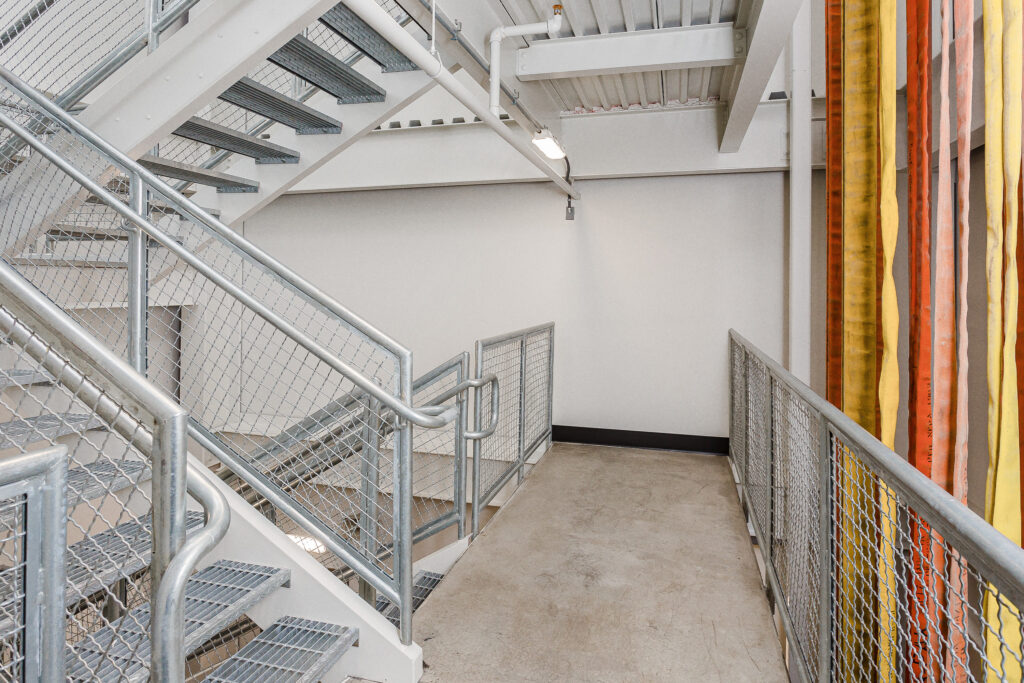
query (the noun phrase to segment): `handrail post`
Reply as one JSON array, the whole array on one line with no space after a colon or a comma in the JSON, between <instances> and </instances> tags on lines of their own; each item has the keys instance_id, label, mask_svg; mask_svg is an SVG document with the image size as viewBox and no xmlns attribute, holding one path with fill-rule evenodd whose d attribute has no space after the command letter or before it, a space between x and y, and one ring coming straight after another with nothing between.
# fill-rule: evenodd
<instances>
[{"instance_id":1,"label":"handrail post","mask_svg":"<svg viewBox=\"0 0 1024 683\"><path fill-rule=\"evenodd\" d=\"M480 529L481 497L481 480L482 440L474 440L473 451L472 491L473 498L472 507L471 533L473 539L477 538ZM474 396L474 430L479 432L483 427L481 414L482 410L482 397L480 391L475 391ZM483 362L482 342L478 340L475 347L475 353L476 363L475 376L479 378L482 374Z\"/></svg>"},{"instance_id":2,"label":"handrail post","mask_svg":"<svg viewBox=\"0 0 1024 683\"><path fill-rule=\"evenodd\" d=\"M524 478L525 458L525 413L526 391L526 369L528 334L524 332L521 338L520 361L519 394L518 445L518 461L517 486L522 484Z\"/></svg>"},{"instance_id":3,"label":"handrail post","mask_svg":"<svg viewBox=\"0 0 1024 683\"><path fill-rule=\"evenodd\" d=\"M152 454L152 549L151 580L152 586L150 635L153 646L152 662L168 663L166 672L160 666L152 669L153 680L157 683L165 683L161 674L168 673L166 683L184 679L184 631L183 610L174 610L173 617L178 623L162 623L155 616L165 613L160 603L159 588L168 567L185 542L187 415L183 410L177 415L157 421L155 425Z\"/></svg>"},{"instance_id":4,"label":"handrail post","mask_svg":"<svg viewBox=\"0 0 1024 683\"><path fill-rule=\"evenodd\" d=\"M158 46L160 33L157 29L158 20L162 7L162 0L144 0L145 6L145 28L147 36L147 52L153 52Z\"/></svg>"},{"instance_id":5,"label":"handrail post","mask_svg":"<svg viewBox=\"0 0 1024 683\"><path fill-rule=\"evenodd\" d=\"M395 432L396 457L398 457L397 478L393 490L396 497L395 542L395 557L394 568L399 598L400 628L400 640L405 645L412 644L413 581L412 554L412 504L413 482L412 441L412 422L395 414L397 422ZM412 358L411 353L400 359L399 368L399 399L410 407L414 399L412 372Z\"/></svg>"},{"instance_id":6,"label":"handrail post","mask_svg":"<svg viewBox=\"0 0 1024 683\"><path fill-rule=\"evenodd\" d=\"M129 360L133 368L143 376L147 374L148 296L148 237L139 227L128 223L129 242ZM141 216L148 216L146 192L142 179L138 174L132 173L130 177L130 198L132 210Z\"/></svg>"},{"instance_id":7,"label":"handrail post","mask_svg":"<svg viewBox=\"0 0 1024 683\"><path fill-rule=\"evenodd\" d=\"M459 539L465 538L466 532L466 442L465 436L468 426L468 390L459 393L456 399L458 408L458 416L456 422L455 443L455 481L454 504L457 515L457 535ZM461 385L468 375L469 367L468 354L464 353L458 366L456 378L456 386Z\"/></svg>"},{"instance_id":8,"label":"handrail post","mask_svg":"<svg viewBox=\"0 0 1024 683\"><path fill-rule=\"evenodd\" d=\"M359 525L361 546L368 557L373 558L378 554L377 513L379 482L379 459L380 405L376 399L368 396L364 412L365 417L362 437L361 482L360 520ZM376 603L376 589L364 578L360 576L358 583L360 596L371 605Z\"/></svg>"}]
</instances>

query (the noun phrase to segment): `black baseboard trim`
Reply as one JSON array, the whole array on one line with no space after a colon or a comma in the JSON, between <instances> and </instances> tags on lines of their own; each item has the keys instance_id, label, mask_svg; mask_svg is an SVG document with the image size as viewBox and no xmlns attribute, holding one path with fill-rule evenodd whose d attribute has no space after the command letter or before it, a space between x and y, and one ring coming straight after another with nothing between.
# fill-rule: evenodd
<instances>
[{"instance_id":1,"label":"black baseboard trim","mask_svg":"<svg viewBox=\"0 0 1024 683\"><path fill-rule=\"evenodd\" d=\"M721 437L609 429L558 425L552 425L552 441L648 449L685 451L725 455L729 453L729 438Z\"/></svg>"}]
</instances>

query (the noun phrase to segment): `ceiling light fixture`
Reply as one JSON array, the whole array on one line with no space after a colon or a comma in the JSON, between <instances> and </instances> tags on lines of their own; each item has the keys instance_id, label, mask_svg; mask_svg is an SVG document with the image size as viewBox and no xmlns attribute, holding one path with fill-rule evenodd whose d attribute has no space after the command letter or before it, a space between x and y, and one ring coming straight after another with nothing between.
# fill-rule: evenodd
<instances>
[{"instance_id":1,"label":"ceiling light fixture","mask_svg":"<svg viewBox=\"0 0 1024 683\"><path fill-rule=\"evenodd\" d=\"M554 137L548 129L543 129L533 135L532 143L548 158L554 160L562 159L566 157L566 153L560 144Z\"/></svg>"}]
</instances>

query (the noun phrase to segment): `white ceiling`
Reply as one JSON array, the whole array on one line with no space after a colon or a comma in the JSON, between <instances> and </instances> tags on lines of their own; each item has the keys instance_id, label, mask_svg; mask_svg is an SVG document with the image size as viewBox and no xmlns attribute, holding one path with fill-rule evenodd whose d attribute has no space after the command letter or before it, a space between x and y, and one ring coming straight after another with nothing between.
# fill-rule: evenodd
<instances>
[{"instance_id":1,"label":"white ceiling","mask_svg":"<svg viewBox=\"0 0 1024 683\"><path fill-rule=\"evenodd\" d=\"M714 66L710 67L555 79L544 81L565 112L579 114L707 104L721 100L733 78L736 66ZM635 31L734 22L737 28L745 28L753 0L562 0L564 15L562 30L553 38L566 38ZM532 23L546 19L551 13L550 4L539 0L492 0L509 24ZM544 37L527 39L526 44Z\"/></svg>"}]
</instances>

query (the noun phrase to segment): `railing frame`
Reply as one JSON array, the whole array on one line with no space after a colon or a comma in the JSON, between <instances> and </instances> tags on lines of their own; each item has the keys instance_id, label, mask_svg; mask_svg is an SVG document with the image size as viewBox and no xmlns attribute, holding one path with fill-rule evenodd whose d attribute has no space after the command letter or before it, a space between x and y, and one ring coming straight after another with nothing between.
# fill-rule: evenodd
<instances>
[{"instance_id":1,"label":"railing frame","mask_svg":"<svg viewBox=\"0 0 1024 683\"><path fill-rule=\"evenodd\" d=\"M741 391L745 423L749 425L749 369L745 360L752 356L765 365L771 383L780 382L818 415L819 448L821 563L820 571L818 681L831 681L833 644L831 623L832 607L833 538L831 493L834 485L834 474L831 468L833 439L838 439L925 522L961 554L968 563L984 573L988 581L1013 603L1024 606L1024 551L980 517L931 480L734 330L730 330L729 340L744 351L743 386ZM813 680L800 643L796 641L786 598L781 589L770 552L773 529L763 529L755 514L751 514L752 504L747 486L750 452L747 440L748 430L743 436L744 447L743 462L738 464L735 451L730 453L749 519L762 549L769 548L764 558L765 574L787 637L791 642L798 673L805 682ZM769 438L769 477L775 469L774 439ZM774 430L773 411L768 403L769 423ZM730 386L730 403L737 393L734 386ZM731 373L730 382L734 381L737 374ZM730 444L738 435L731 434ZM730 348L730 363L734 362Z\"/></svg>"}]
</instances>

